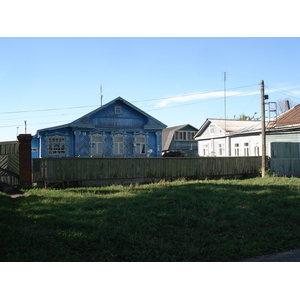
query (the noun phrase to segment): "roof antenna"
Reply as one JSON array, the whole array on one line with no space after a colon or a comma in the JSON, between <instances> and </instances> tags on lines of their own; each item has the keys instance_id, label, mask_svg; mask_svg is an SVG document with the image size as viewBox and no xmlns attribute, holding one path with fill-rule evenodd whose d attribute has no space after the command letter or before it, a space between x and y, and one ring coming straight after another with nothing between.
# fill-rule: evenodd
<instances>
[{"instance_id":1,"label":"roof antenna","mask_svg":"<svg viewBox=\"0 0 300 300\"><path fill-rule=\"evenodd\" d=\"M24 124L25 122L25 134L27 134L27 121L25 119Z\"/></svg>"},{"instance_id":2,"label":"roof antenna","mask_svg":"<svg viewBox=\"0 0 300 300\"><path fill-rule=\"evenodd\" d=\"M100 106L102 106L102 101L103 97L102 90L102 84L100 84Z\"/></svg>"}]
</instances>

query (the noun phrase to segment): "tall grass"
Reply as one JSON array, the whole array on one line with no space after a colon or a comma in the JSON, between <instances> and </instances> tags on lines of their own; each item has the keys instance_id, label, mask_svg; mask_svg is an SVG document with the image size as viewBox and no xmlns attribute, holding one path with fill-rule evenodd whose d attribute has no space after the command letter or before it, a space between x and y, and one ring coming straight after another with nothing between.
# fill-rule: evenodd
<instances>
[{"instance_id":1,"label":"tall grass","mask_svg":"<svg viewBox=\"0 0 300 300\"><path fill-rule=\"evenodd\" d=\"M300 200L299 196L300 186L300 178L285 178L267 177L243 180L223 180L162 182L153 184L123 186L119 185L97 188L77 188L62 190L34 189L27 191L27 196L13 199L4 194L0 194L0 261L238 261L251 257L300 247Z\"/></svg>"}]
</instances>

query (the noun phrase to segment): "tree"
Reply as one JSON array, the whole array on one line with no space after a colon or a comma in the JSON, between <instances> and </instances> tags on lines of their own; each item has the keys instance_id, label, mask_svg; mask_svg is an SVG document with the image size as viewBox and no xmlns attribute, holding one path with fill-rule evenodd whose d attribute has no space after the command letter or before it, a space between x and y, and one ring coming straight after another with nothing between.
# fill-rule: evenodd
<instances>
[{"instance_id":1,"label":"tree","mask_svg":"<svg viewBox=\"0 0 300 300\"><path fill-rule=\"evenodd\" d=\"M256 111L252 117L251 117L244 114L244 113L239 115L239 117L237 117L237 120L259 120L259 118L255 116L257 113Z\"/></svg>"},{"instance_id":2,"label":"tree","mask_svg":"<svg viewBox=\"0 0 300 300\"><path fill-rule=\"evenodd\" d=\"M285 99L281 99L276 101L277 105L277 115L279 115L287 111L291 108L300 103L295 101L288 98Z\"/></svg>"}]
</instances>

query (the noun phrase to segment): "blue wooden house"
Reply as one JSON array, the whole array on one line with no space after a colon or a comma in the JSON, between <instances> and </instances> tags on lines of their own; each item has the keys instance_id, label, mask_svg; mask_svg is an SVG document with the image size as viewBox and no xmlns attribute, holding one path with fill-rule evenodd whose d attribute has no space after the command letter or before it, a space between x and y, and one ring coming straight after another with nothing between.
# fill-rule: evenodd
<instances>
[{"instance_id":1,"label":"blue wooden house","mask_svg":"<svg viewBox=\"0 0 300 300\"><path fill-rule=\"evenodd\" d=\"M36 157L43 158L78 157L160 157L162 154L162 130L167 126L149 115L122 98L119 97L112 101L68 124L38 130L33 139L32 143L37 150Z\"/></svg>"}]
</instances>

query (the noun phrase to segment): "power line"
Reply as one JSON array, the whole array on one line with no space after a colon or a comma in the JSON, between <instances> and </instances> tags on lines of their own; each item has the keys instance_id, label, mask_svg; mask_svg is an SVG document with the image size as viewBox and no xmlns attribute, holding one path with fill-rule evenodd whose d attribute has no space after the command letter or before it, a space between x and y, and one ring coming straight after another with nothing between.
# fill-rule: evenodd
<instances>
[{"instance_id":1,"label":"power line","mask_svg":"<svg viewBox=\"0 0 300 300\"><path fill-rule=\"evenodd\" d=\"M0 114L26 113L31 112L53 111L71 109L86 108L91 107L95 107L95 105L91 106L80 106L76 107L58 108L54 108L44 109L25 111L5 112L1 112ZM221 92L223 90L215 90L217 91L205 92L197 93L185 94L177 96L160 98L154 99L142 100L138 101L134 101L131 103L144 102L162 100L178 98L195 95L200 95L209 94L217 92ZM186 103L178 105L173 106L169 106L167 109L180 107L189 105L200 104L207 102L215 101L220 99L224 99L220 97L219 97L218 98L206 99L207 100L198 101L194 101L191 103ZM226 90L242 89L241 88L256 86L258 84L254 84L250 85L231 88ZM30 124L31 126L36 125L59 123L60 122L45 122L43 123L32 123ZM244 95L253 93L251 92L243 92L245 93L241 93L234 95L230 95L226 97L232 97ZM0 126L0 128L15 127L22 126L22 124L17 124L19 125L12 125ZM147 110L148 111L153 111L162 109L164 108L160 107L158 108ZM64 123L70 122L74 120L70 120L68 121L64 121ZM34 117L28 118L28 119L41 117L39 115L38 117ZM65 114L67 115L72 115L70 114ZM52 116L48 116L46 117L50 117ZM16 118L14 119L18 119L20 118Z\"/></svg>"},{"instance_id":2,"label":"power line","mask_svg":"<svg viewBox=\"0 0 300 300\"><path fill-rule=\"evenodd\" d=\"M94 106L82 106L72 107L56 108L52 108L33 110L18 111L0 112L0 114L8 114L23 113L42 112L47 111L51 111L75 109L85 108L94 107L100 107L96 105L92 105ZM211 94L209 93L219 92L223 90L217 90L215 91L205 92L186 94L174 96L164 97L153 99L140 100L136 101L132 101L131 103L145 102L151 101L155 101L162 100L171 99L189 96L196 95ZM226 90L231 90L243 88L250 87L257 85L258 84L253 84L251 85L236 87L228 89Z\"/></svg>"},{"instance_id":3,"label":"power line","mask_svg":"<svg viewBox=\"0 0 300 300\"><path fill-rule=\"evenodd\" d=\"M45 111L55 111L60 110L73 109L86 108L91 107L95 107L95 105L93 106L82 106L74 107L58 108L52 108L37 110L18 111L6 112L0 112L0 114L6 114L23 113L40 112Z\"/></svg>"},{"instance_id":4,"label":"power line","mask_svg":"<svg viewBox=\"0 0 300 300\"><path fill-rule=\"evenodd\" d=\"M267 85L268 89L271 89L279 92L292 98L294 98L298 100L300 100L300 97L295 96L294 94L286 90L284 90L268 86Z\"/></svg>"},{"instance_id":5,"label":"power line","mask_svg":"<svg viewBox=\"0 0 300 300\"><path fill-rule=\"evenodd\" d=\"M132 101L131 103L145 102L152 101L164 100L178 98L189 96L198 95L208 94L217 92L221 92L224 90L214 90L216 91L204 92L199 92L195 93L185 94L174 96L165 97L161 98L152 99L144 100ZM236 87L228 89L226 90L231 90L244 88L249 87L256 86L259 84L253 84L251 85L244 86L238 87Z\"/></svg>"}]
</instances>

